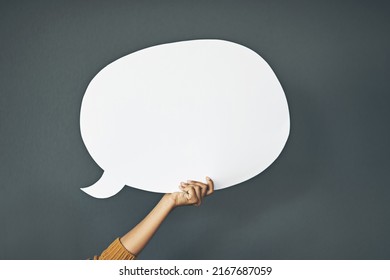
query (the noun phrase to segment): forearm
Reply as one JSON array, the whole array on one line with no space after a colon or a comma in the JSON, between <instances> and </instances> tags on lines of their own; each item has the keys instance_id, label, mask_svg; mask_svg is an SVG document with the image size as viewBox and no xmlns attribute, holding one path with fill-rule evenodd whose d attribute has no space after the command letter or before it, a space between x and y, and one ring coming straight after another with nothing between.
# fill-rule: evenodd
<instances>
[{"instance_id":1,"label":"forearm","mask_svg":"<svg viewBox=\"0 0 390 280\"><path fill-rule=\"evenodd\" d=\"M169 197L170 195L166 193L159 202L147 216L138 224L131 230L120 239L121 242L126 249L134 255L138 255L146 245L153 236L161 224L172 210L173 210L174 206L174 201Z\"/></svg>"}]
</instances>

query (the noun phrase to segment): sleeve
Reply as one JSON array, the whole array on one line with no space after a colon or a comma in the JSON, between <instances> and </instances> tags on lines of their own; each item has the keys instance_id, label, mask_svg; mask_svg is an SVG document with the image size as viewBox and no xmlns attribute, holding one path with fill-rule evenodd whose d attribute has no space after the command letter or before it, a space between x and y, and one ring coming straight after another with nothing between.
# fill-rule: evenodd
<instances>
[{"instance_id":1,"label":"sleeve","mask_svg":"<svg viewBox=\"0 0 390 280\"><path fill-rule=\"evenodd\" d=\"M102 252L100 256L94 256L94 260L132 260L137 259L135 255L131 253L124 247L119 238L117 238Z\"/></svg>"}]
</instances>

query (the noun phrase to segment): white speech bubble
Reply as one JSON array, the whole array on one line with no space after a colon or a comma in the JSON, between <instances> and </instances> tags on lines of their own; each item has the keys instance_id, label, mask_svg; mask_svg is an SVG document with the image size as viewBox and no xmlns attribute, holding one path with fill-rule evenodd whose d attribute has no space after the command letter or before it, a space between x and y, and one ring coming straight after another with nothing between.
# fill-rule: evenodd
<instances>
[{"instance_id":1,"label":"white speech bubble","mask_svg":"<svg viewBox=\"0 0 390 280\"><path fill-rule=\"evenodd\" d=\"M243 182L261 173L279 156L288 138L290 127L288 105L282 88L276 76L268 64L258 54L246 47L229 41L207 39L177 42L150 47L127 55L107 65L90 82L82 101L80 119L81 134L88 151L96 162L104 171L102 177L94 184L81 190L96 198L108 198L119 192L125 185L144 190L163 193L179 191L178 186L180 182L189 179L204 181L207 175L215 181L215 189L223 189Z\"/></svg>"}]
</instances>

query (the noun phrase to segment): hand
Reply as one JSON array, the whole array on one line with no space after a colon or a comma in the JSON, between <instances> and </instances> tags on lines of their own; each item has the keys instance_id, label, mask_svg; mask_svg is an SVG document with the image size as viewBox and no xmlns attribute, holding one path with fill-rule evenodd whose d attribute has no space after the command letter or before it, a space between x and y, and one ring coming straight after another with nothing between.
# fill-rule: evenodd
<instances>
[{"instance_id":1,"label":"hand","mask_svg":"<svg viewBox=\"0 0 390 280\"><path fill-rule=\"evenodd\" d=\"M170 212L172 210L177 206L188 205L194 205L199 206L205 196L212 194L214 191L214 182L208 177L206 177L207 183L190 180L185 183L181 182L180 186L181 192L168 193L163 196L159 202L143 220L122 237L121 236L120 241L126 249L134 255L138 255L143 249L149 241Z\"/></svg>"},{"instance_id":2,"label":"hand","mask_svg":"<svg viewBox=\"0 0 390 280\"><path fill-rule=\"evenodd\" d=\"M213 193L214 191L214 184L212 180L208 177L206 177L207 183L203 183L198 181L188 180L187 183L181 182L179 187L183 192L177 192L166 194L172 200L174 207L187 205L191 205L198 206L201 204L204 197Z\"/></svg>"}]
</instances>

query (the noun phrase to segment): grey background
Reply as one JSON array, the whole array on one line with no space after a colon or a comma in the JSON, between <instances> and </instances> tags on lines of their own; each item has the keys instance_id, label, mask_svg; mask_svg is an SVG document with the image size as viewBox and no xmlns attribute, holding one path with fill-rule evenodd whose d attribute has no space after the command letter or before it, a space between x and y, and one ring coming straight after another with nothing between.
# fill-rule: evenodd
<instances>
[{"instance_id":1,"label":"grey background","mask_svg":"<svg viewBox=\"0 0 390 280\"><path fill-rule=\"evenodd\" d=\"M390 8L386 1L111 1L48 1L0 1L0 8L0 240L0 259L84 259L99 253L115 238L124 234L150 211L162 195L126 187L112 199L100 200L88 196L78 188L95 182L103 173L87 152L80 136L79 123L80 104L88 83L100 69L117 58L149 46L188 39L217 38L241 43L259 53L273 68L285 91L290 106L291 133L285 149L275 163L263 173L235 187L218 191L200 207L184 207L174 210L144 251L139 255L139 259L390 259L390 192L387 172L390 166L389 150L389 46Z\"/></svg>"}]
</instances>

